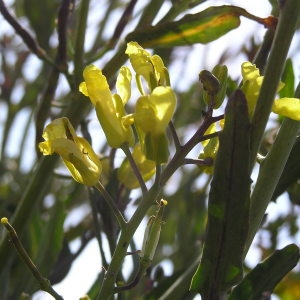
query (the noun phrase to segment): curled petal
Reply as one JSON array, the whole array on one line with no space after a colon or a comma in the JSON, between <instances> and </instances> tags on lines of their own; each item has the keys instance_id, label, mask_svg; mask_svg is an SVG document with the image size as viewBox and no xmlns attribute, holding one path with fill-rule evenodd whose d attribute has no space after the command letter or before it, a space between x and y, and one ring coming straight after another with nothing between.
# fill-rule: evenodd
<instances>
[{"instance_id":1,"label":"curled petal","mask_svg":"<svg viewBox=\"0 0 300 300\"><path fill-rule=\"evenodd\" d=\"M106 105L110 105L109 98L110 100L112 96L108 85L106 77L103 75L101 70L95 66L94 65L90 65L85 68L83 72L83 76L85 80L85 82L80 84L79 89L80 92L89 97L95 107L96 103L100 101L105 102Z\"/></svg>"},{"instance_id":2,"label":"curled petal","mask_svg":"<svg viewBox=\"0 0 300 300\"><path fill-rule=\"evenodd\" d=\"M154 69L151 61L151 57L150 53L141 47L138 43L134 42L131 42L127 44L127 48L125 52L128 55L132 66L137 75L143 76L148 83L149 85L150 81L150 74L154 72Z\"/></svg>"},{"instance_id":3,"label":"curled petal","mask_svg":"<svg viewBox=\"0 0 300 300\"><path fill-rule=\"evenodd\" d=\"M260 73L258 68L253 64L249 62L244 62L242 65L242 71L243 83L247 81L248 80L254 80L259 77L260 77Z\"/></svg>"}]
</instances>

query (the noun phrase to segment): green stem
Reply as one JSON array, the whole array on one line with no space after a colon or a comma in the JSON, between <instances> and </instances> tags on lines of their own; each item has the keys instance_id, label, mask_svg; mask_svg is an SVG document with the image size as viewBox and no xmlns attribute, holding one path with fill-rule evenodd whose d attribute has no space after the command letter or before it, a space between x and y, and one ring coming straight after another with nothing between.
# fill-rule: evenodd
<instances>
[{"instance_id":1,"label":"green stem","mask_svg":"<svg viewBox=\"0 0 300 300\"><path fill-rule=\"evenodd\" d=\"M79 21L77 29L77 32L75 44L74 65L74 75L75 83L74 81L75 87L77 87L79 83L78 79L82 77L82 73L84 61L83 62L84 52L84 48L86 32L88 14L89 8L90 0L82 0L81 3Z\"/></svg>"},{"instance_id":2,"label":"green stem","mask_svg":"<svg viewBox=\"0 0 300 300\"><path fill-rule=\"evenodd\" d=\"M280 13L279 20L268 62L265 71L264 78L253 117L252 122L253 126L251 134L251 150L250 161L251 165L254 165L257 153L259 149L264 131L269 118L269 116L273 102L278 86L292 38L294 34L295 28L300 12L300 0L286 0Z\"/></svg>"},{"instance_id":3,"label":"green stem","mask_svg":"<svg viewBox=\"0 0 300 300\"><path fill-rule=\"evenodd\" d=\"M135 162L128 146L126 144L122 146L122 149L126 156L135 175L140 185L143 195L147 192L148 189L147 188L140 172Z\"/></svg>"},{"instance_id":4,"label":"green stem","mask_svg":"<svg viewBox=\"0 0 300 300\"><path fill-rule=\"evenodd\" d=\"M110 299L114 291L114 287L116 280L117 275L122 265L123 260L126 255L129 244L137 228L140 224L147 212L151 205L156 201L160 194L160 189L158 185L153 185L151 189L146 193L142 201L136 210L130 221L127 224L125 229L121 231L121 234L111 262L107 271L104 278L100 292L98 295L97 300Z\"/></svg>"},{"instance_id":5,"label":"green stem","mask_svg":"<svg viewBox=\"0 0 300 300\"><path fill-rule=\"evenodd\" d=\"M179 299L177 298L183 299L185 294L188 290L191 280L199 264L200 260L200 258L196 258L189 266L175 281L171 286L169 286L167 290L160 296L159 300L166 300ZM195 293L190 291L189 295L191 296Z\"/></svg>"},{"instance_id":6,"label":"green stem","mask_svg":"<svg viewBox=\"0 0 300 300\"><path fill-rule=\"evenodd\" d=\"M1 219L1 223L4 225L8 232L16 250L25 264L33 275L37 280L39 283L41 290L42 290L48 293L53 296L56 300L63 300L63 299L52 287L49 280L41 275L41 274L29 256L27 252L23 246L15 230L12 225L7 221L9 220L5 217Z\"/></svg>"},{"instance_id":7,"label":"green stem","mask_svg":"<svg viewBox=\"0 0 300 300\"><path fill-rule=\"evenodd\" d=\"M105 268L107 268L108 264L106 259L105 254L102 243L101 232L101 228L98 216L98 211L96 203L95 191L94 189L90 189L89 192L89 198L91 205L93 220L93 222L95 230L95 235L97 240L100 253L102 262L102 266Z\"/></svg>"},{"instance_id":8,"label":"green stem","mask_svg":"<svg viewBox=\"0 0 300 300\"><path fill-rule=\"evenodd\" d=\"M124 230L126 227L127 223L120 211L116 205L114 200L101 183L99 180L98 182L95 186L96 189L99 190L108 205L113 212L116 218L121 229L122 230Z\"/></svg>"},{"instance_id":9,"label":"green stem","mask_svg":"<svg viewBox=\"0 0 300 300\"><path fill-rule=\"evenodd\" d=\"M185 145L181 146L177 145L178 149L177 149L175 154L168 165L167 166L164 170L161 175L161 185L164 185L167 181L180 166L184 164L184 161L188 153L199 143L204 140L211 137L210 136L210 135L205 136L204 134L211 124L223 118L224 118L223 114L222 116L216 117L206 116L203 121L199 128ZM214 134L211 136L213 137L216 135Z\"/></svg>"},{"instance_id":10,"label":"green stem","mask_svg":"<svg viewBox=\"0 0 300 300\"><path fill-rule=\"evenodd\" d=\"M300 122L286 118L283 122L273 145L267 156L262 163L254 190L251 196L250 217L249 231L246 245L245 256L249 248L256 233L260 226L264 216L265 212L270 201L282 172L300 129Z\"/></svg>"}]
</instances>

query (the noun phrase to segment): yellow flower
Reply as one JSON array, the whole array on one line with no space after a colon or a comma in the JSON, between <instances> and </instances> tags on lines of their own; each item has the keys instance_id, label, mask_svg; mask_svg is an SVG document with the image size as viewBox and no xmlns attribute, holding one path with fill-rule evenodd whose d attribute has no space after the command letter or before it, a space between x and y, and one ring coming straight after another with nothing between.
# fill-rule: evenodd
<instances>
[{"instance_id":1,"label":"yellow flower","mask_svg":"<svg viewBox=\"0 0 300 300\"><path fill-rule=\"evenodd\" d=\"M154 89L151 95L141 96L137 101L134 116L135 124L140 128L146 133L150 133L156 135L163 133L168 125L173 116L176 106L176 97L174 91L169 87L163 87L161 86Z\"/></svg>"},{"instance_id":2,"label":"yellow flower","mask_svg":"<svg viewBox=\"0 0 300 300\"><path fill-rule=\"evenodd\" d=\"M260 90L263 80L263 76L260 76L260 73L258 68L253 64L249 62L244 62L242 65L242 70L243 84L241 88L241 89L244 93L247 100L248 106L249 116L252 116L256 105Z\"/></svg>"},{"instance_id":3,"label":"yellow flower","mask_svg":"<svg viewBox=\"0 0 300 300\"><path fill-rule=\"evenodd\" d=\"M138 43L134 42L130 42L127 44L127 48L125 52L129 57L131 64L137 75L137 83L141 94L145 94L144 90L143 90L140 78L141 76L147 81L148 87L152 92L157 86L164 85L162 86L170 85L169 80L169 75L167 70L161 58L157 55L152 55L147 51L141 47Z\"/></svg>"},{"instance_id":4,"label":"yellow flower","mask_svg":"<svg viewBox=\"0 0 300 300\"><path fill-rule=\"evenodd\" d=\"M248 103L249 114L251 117L254 111L260 90L264 77L260 75L259 69L253 64L249 62L242 63L242 68L243 84L241 89L244 93ZM300 100L296 98L289 98L285 97L285 98L276 99L272 107L272 112L289 118L295 120L300 121ZM284 85L281 81L278 88L278 92Z\"/></svg>"},{"instance_id":5,"label":"yellow flower","mask_svg":"<svg viewBox=\"0 0 300 300\"><path fill-rule=\"evenodd\" d=\"M133 150L132 156L138 168L139 169L143 179L145 182L149 180L154 174L156 165L154 161L148 160L146 158L141 149L141 145L140 144L136 144ZM135 175L127 158L125 158L125 159L118 170L118 178L120 182L124 184L127 188L133 189L139 187L139 183Z\"/></svg>"},{"instance_id":6,"label":"yellow flower","mask_svg":"<svg viewBox=\"0 0 300 300\"><path fill-rule=\"evenodd\" d=\"M275 100L273 106L272 105L272 110L273 112L297 121L300 121L300 99L296 98L281 98Z\"/></svg>"},{"instance_id":7,"label":"yellow flower","mask_svg":"<svg viewBox=\"0 0 300 300\"><path fill-rule=\"evenodd\" d=\"M205 159L210 158L213 160L215 159L219 148L219 139L218 137L214 137L212 138L201 142L203 149L198 158L201 159ZM199 168L204 172L208 174L213 174L214 166L215 165L206 166L204 165L200 165ZM209 126L204 135L206 135L214 133L217 131L216 124L217 123L213 123L213 124ZM222 128L224 123L220 124Z\"/></svg>"},{"instance_id":8,"label":"yellow flower","mask_svg":"<svg viewBox=\"0 0 300 300\"><path fill-rule=\"evenodd\" d=\"M113 95L110 90L106 78L102 73L100 69L93 65L89 65L84 69L83 74L85 81L80 84L79 89L84 95L89 97L92 103L95 107L98 119L105 134L109 145L114 148L118 148L127 143L131 145L134 140L134 135L126 114L124 106L130 97L131 93L131 74L129 69L125 67L121 68L117 81L117 94Z\"/></svg>"},{"instance_id":9,"label":"yellow flower","mask_svg":"<svg viewBox=\"0 0 300 300\"><path fill-rule=\"evenodd\" d=\"M43 155L50 155L55 153L61 156L65 164L69 170L72 176L77 182L90 186L95 185L99 180L102 169L101 162L89 143L83 138L76 135L75 131L70 122L67 118L59 118L47 125L43 133L44 142L39 143L39 148Z\"/></svg>"},{"instance_id":10,"label":"yellow flower","mask_svg":"<svg viewBox=\"0 0 300 300\"><path fill-rule=\"evenodd\" d=\"M168 150L168 143L166 135L166 129L174 113L176 106L176 96L172 89L168 87L159 86L154 89L151 95L141 96L137 101L135 109L134 118L135 125L136 125L143 151L148 159L156 161L158 163L162 163L167 161L169 153Z\"/></svg>"}]
</instances>

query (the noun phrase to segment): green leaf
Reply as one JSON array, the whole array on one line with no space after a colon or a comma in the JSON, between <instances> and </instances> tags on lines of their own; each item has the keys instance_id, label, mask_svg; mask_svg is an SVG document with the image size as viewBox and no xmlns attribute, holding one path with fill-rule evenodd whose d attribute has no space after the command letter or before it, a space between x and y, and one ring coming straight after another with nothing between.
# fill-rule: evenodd
<instances>
[{"instance_id":1,"label":"green leaf","mask_svg":"<svg viewBox=\"0 0 300 300\"><path fill-rule=\"evenodd\" d=\"M284 70L282 76L281 81L285 84L283 88L279 91L279 94L280 98L289 97L293 97L294 95L294 89L295 79L292 61L291 59L288 59L286 62Z\"/></svg>"},{"instance_id":2,"label":"green leaf","mask_svg":"<svg viewBox=\"0 0 300 300\"><path fill-rule=\"evenodd\" d=\"M24 12L28 19L31 25L35 31L38 41L43 48L48 49L49 47L49 39L54 29L55 24L55 20L57 13L58 5L57 1L48 0L44 1L34 0L25 0L23 6L24 4Z\"/></svg>"},{"instance_id":3,"label":"green leaf","mask_svg":"<svg viewBox=\"0 0 300 300\"><path fill-rule=\"evenodd\" d=\"M178 21L164 23L153 26L142 28L131 33L126 38L127 41L135 41L139 43L144 47L166 47L190 45L197 43L201 43L205 44L217 39L240 25L240 16L243 16L268 26L272 22L267 22L268 19L262 19L252 15L242 8L234 6L220 6L210 7L203 11L195 14L188 14Z\"/></svg>"},{"instance_id":4,"label":"green leaf","mask_svg":"<svg viewBox=\"0 0 300 300\"><path fill-rule=\"evenodd\" d=\"M299 248L295 244L291 244L280 250L275 251L272 255L263 262L257 265L234 289L232 293L229 298L229 300L250 299L262 299L262 294L265 292L272 292L280 280L290 271L296 266L298 262L300 257L299 252Z\"/></svg>"},{"instance_id":5,"label":"green leaf","mask_svg":"<svg viewBox=\"0 0 300 300\"><path fill-rule=\"evenodd\" d=\"M215 164L215 170L212 182L209 196L208 213L208 220L206 236L201 262L193 278L191 285L191 290L200 292L203 299L215 299L240 280L242 276L243 253L248 230L249 208L250 188L249 145L250 123L248 113L247 103L244 95L239 89L230 97L225 114L225 124L224 129L219 138L220 145Z\"/></svg>"},{"instance_id":6,"label":"green leaf","mask_svg":"<svg viewBox=\"0 0 300 300\"><path fill-rule=\"evenodd\" d=\"M36 237L39 247L36 254L35 261L39 269L44 275L48 276L48 275L57 259L59 253L62 247L63 237L63 226L64 220L66 215L64 207L64 202L57 200L54 205L49 211L50 212L48 221L44 223L44 220L40 220L40 224L39 225L43 227L39 229L39 233Z\"/></svg>"}]
</instances>

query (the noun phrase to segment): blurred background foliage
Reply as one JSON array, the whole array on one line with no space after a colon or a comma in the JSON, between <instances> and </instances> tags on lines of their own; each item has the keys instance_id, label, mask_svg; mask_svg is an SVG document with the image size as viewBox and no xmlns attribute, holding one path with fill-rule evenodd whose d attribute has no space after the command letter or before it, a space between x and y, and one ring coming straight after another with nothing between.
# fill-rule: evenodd
<instances>
[{"instance_id":1,"label":"blurred background foliage","mask_svg":"<svg viewBox=\"0 0 300 300\"><path fill-rule=\"evenodd\" d=\"M92 239L98 239L102 266L99 264L99 277L87 292L93 300L99 288L97 281L104 275L100 267L106 268L116 245L119 230L114 218L102 198L94 191L76 183L68 177L56 157L42 158L36 151L36 144L40 141L43 128L48 121L59 116L68 116L81 134L91 141L103 158L104 165L103 182L116 201L120 210L130 215L140 196L138 192L128 190L118 182L114 167L118 167L121 156L120 152L108 148L88 102L78 91L78 85L82 80L82 71L85 65L92 62L101 67L113 87L116 73L122 64L126 63L124 52L124 36L136 28L156 23L161 19L172 21L195 8L199 11L217 1L174 0L132 1L114 0L110 1L34 0L4 1L7 8L37 43L30 48L2 17L0 42L1 58L0 82L1 86L0 105L1 152L0 171L0 216L7 216L16 229L25 247L43 275L49 278L52 284L56 284L66 277L73 263ZM170 204L166 211L161 238L151 270L138 286L117 298L121 299L158 299L182 273L188 270L195 260L204 237L207 212L207 196L210 178L196 167L183 167L168 184L165 193ZM298 154L298 160L291 160L274 194L272 207L276 207L278 197L285 192L284 209L263 224L255 242L257 257L245 261L252 267L284 244L283 240L299 243L300 163ZM198 124L205 106L198 78L178 89L176 82L185 79L179 74L186 74L185 66L194 46L154 49L160 55L176 79L172 87L177 91L178 103L174 123L181 139L185 140L193 127ZM31 295L39 289L38 284L18 258L11 244L3 245L0 251L0 290L2 299L21 299L22 292ZM227 64L231 75L230 63L235 59L236 53L242 58L237 64L247 60L252 61L261 42L253 33L238 49L227 46L221 55L215 55L214 65L206 64L204 57L214 56L214 48L202 47L204 58L194 56L196 73L203 68L211 68L217 64ZM300 299L299 267L281 282L275 292L281 299ZM267 154L280 120L274 120L265 135L262 152ZM293 81L291 91L295 91L292 60L285 74L285 83ZM132 278L138 258L135 254L129 258L132 266L124 274L125 278ZM178 299L192 299L195 295L188 293L188 282L186 288L178 292ZM229 85L228 94L237 86L239 78L232 77ZM138 250L140 246L139 236L131 245L131 251ZM100 228L95 227L92 216L95 211L100 222ZM70 216L76 215L76 219L71 226L64 225ZM299 154L300 142L299 137L292 151ZM75 252L70 249L73 241L79 241L79 246ZM278 11L277 2L271 0L274 12ZM108 249L103 249L103 243L108 240ZM168 261L168 269L162 262Z\"/></svg>"}]
</instances>

